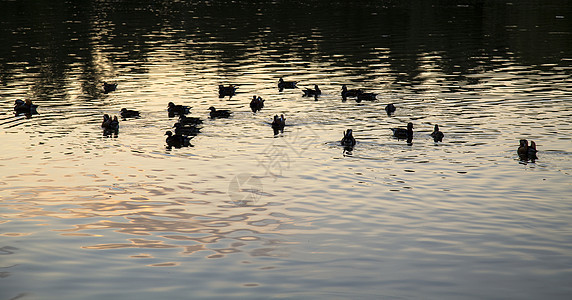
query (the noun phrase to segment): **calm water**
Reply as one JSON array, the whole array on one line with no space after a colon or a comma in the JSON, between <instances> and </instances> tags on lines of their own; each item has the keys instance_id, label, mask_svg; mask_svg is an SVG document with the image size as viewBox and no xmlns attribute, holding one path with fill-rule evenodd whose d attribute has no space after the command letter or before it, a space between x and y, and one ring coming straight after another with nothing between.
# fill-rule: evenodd
<instances>
[{"instance_id":1,"label":"calm water","mask_svg":"<svg viewBox=\"0 0 572 300\"><path fill-rule=\"evenodd\" d=\"M562 1L432 1L365 1L355 4L321 2L293 3L280 1L245 4L216 1L195 3L171 1L0 1L0 143L0 259L0 299L8 299L418 299L568 299L572 298L572 4ZM166 149L164 132L177 120L166 115L168 101L192 106L192 116L204 118L203 129L188 148ZM140 110L142 118L121 121L117 138L103 138L100 126L102 114L117 115L122 107ZM515 152L520 138L536 141L540 158L534 163L520 162ZM378 101L341 101L341 84L378 93ZM14 117L12 108L15 99L30 99L39 105L39 115ZM415 123L413 145L392 138L390 128L403 126ZM345 153L338 142L349 127L359 142L352 153ZM270 124L273 115L286 114L285 132L274 138ZM238 84L237 96L220 99L217 93L218 84ZM208 106L233 110L230 119L208 119ZM279 92L275 85L280 77L299 81L299 89ZM263 111L253 115L248 105L253 94L266 99ZM302 97L302 89L318 84L324 93L317 99ZM435 144L429 136L436 123L446 135L443 143ZM102 81L119 83L117 91L105 95L101 89ZM383 109L391 101L398 109L390 118Z\"/></svg>"}]
</instances>

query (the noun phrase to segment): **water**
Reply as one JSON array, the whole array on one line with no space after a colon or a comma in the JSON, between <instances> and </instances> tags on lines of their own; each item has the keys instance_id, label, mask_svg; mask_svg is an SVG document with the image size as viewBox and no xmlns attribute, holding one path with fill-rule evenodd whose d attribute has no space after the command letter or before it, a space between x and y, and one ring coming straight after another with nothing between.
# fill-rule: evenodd
<instances>
[{"instance_id":1,"label":"water","mask_svg":"<svg viewBox=\"0 0 572 300\"><path fill-rule=\"evenodd\" d=\"M0 1L1 167L0 299L230 299L569 299L572 292L571 146L572 88L572 5L560 1L517 1L418 2L302 3L150 2L96 1ZM188 148L166 149L164 133L177 121L166 114L168 101L192 106L192 115L203 118L203 129ZM100 126L102 114L117 115L122 107L140 110L142 118L121 121L118 137L103 137ZM341 101L341 84L378 93L378 101ZM519 161L515 151L521 138L536 141L540 153L536 163ZM12 109L15 99L30 99L39 105L39 115L14 117ZM390 127L404 127L408 121L415 123L413 145L391 137ZM338 141L349 127L359 143L351 153L345 153ZM273 115L284 113L287 119L284 133L274 138L270 124ZM279 92L275 85L280 77L299 81L300 89ZM238 84L237 96L218 99L218 84ZM208 106L233 110L230 119L208 119ZM267 100L262 111L254 115L247 107L253 94ZM301 89L318 84L324 94L317 99L302 97ZM443 143L434 143L429 135L436 123L446 135ZM118 90L105 95L100 87L103 81L118 82ZM390 102L398 107L394 116L387 116L383 108Z\"/></svg>"}]
</instances>

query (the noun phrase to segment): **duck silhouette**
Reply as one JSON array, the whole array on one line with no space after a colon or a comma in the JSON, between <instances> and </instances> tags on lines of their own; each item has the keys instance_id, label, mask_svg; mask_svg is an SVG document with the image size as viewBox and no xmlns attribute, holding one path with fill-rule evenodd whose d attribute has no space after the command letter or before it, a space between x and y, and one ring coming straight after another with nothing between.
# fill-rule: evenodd
<instances>
[{"instance_id":1,"label":"duck silhouette","mask_svg":"<svg viewBox=\"0 0 572 300\"><path fill-rule=\"evenodd\" d=\"M191 108L192 107L181 105L177 105L172 102L169 102L168 105L168 113L169 117L173 117L173 116L177 115L181 116L189 113Z\"/></svg>"},{"instance_id":2,"label":"duck silhouette","mask_svg":"<svg viewBox=\"0 0 572 300\"><path fill-rule=\"evenodd\" d=\"M390 103L385 106L385 110L388 116L389 116L395 112L396 110L396 106L395 108L394 104Z\"/></svg>"},{"instance_id":3,"label":"duck silhouette","mask_svg":"<svg viewBox=\"0 0 572 300\"><path fill-rule=\"evenodd\" d=\"M435 143L436 142L442 142L444 135L439 129L439 125L438 127L437 123L434 127L434 131L431 133L431 137L433 137Z\"/></svg>"},{"instance_id":4,"label":"duck silhouette","mask_svg":"<svg viewBox=\"0 0 572 300\"><path fill-rule=\"evenodd\" d=\"M108 114L104 114L103 119L101 126L103 130L103 135L106 136L110 136L112 135L117 136L118 134L119 126L119 122L117 116L114 116L112 119Z\"/></svg>"},{"instance_id":5,"label":"duck silhouette","mask_svg":"<svg viewBox=\"0 0 572 300\"><path fill-rule=\"evenodd\" d=\"M352 150L356 143L355 137L354 139L353 135L353 130L351 129L347 129L349 130L344 131L344 135L340 142L341 142L341 145Z\"/></svg>"},{"instance_id":6,"label":"duck silhouette","mask_svg":"<svg viewBox=\"0 0 572 300\"><path fill-rule=\"evenodd\" d=\"M122 108L120 112L121 117L124 119L129 118L133 118L140 117L140 115L139 111L131 110L125 109L127 108Z\"/></svg>"},{"instance_id":7,"label":"duck silhouette","mask_svg":"<svg viewBox=\"0 0 572 300\"><path fill-rule=\"evenodd\" d=\"M303 91L304 95L302 96L309 97L316 97L320 95L321 95L321 91L318 86L319 85L314 85L314 89L304 89Z\"/></svg>"},{"instance_id":8,"label":"duck silhouette","mask_svg":"<svg viewBox=\"0 0 572 300\"><path fill-rule=\"evenodd\" d=\"M38 105L33 104L31 100L30 99L26 99L25 101L19 99L14 101L14 111L16 116L23 114L27 116L30 116L34 114L38 114L37 109Z\"/></svg>"},{"instance_id":9,"label":"duck silhouette","mask_svg":"<svg viewBox=\"0 0 572 300\"><path fill-rule=\"evenodd\" d=\"M178 122L183 125L198 125L203 123L201 119L200 118L192 117L188 117L184 115L181 115Z\"/></svg>"},{"instance_id":10,"label":"duck silhouette","mask_svg":"<svg viewBox=\"0 0 572 300\"><path fill-rule=\"evenodd\" d=\"M223 97L228 96L232 97L235 94L238 87L237 87L233 85L226 86L222 85L219 85L219 98L225 98Z\"/></svg>"},{"instance_id":11,"label":"duck silhouette","mask_svg":"<svg viewBox=\"0 0 572 300\"><path fill-rule=\"evenodd\" d=\"M344 83L342 86L342 90L341 95L343 100L346 100L348 96L349 97L357 97L359 93L360 93L364 92L360 89L348 89L346 85Z\"/></svg>"},{"instance_id":12,"label":"duck silhouette","mask_svg":"<svg viewBox=\"0 0 572 300\"><path fill-rule=\"evenodd\" d=\"M538 159L537 154L536 144L534 141L530 141L530 145L527 150L527 158L533 162L535 162L536 159Z\"/></svg>"},{"instance_id":13,"label":"duck silhouette","mask_svg":"<svg viewBox=\"0 0 572 300\"><path fill-rule=\"evenodd\" d=\"M104 82L103 85L103 89L105 94L107 94L113 91L115 91L118 85L119 84L114 83L110 84L111 83Z\"/></svg>"},{"instance_id":14,"label":"duck silhouette","mask_svg":"<svg viewBox=\"0 0 572 300\"><path fill-rule=\"evenodd\" d=\"M357 97L356 101L360 102L364 100L368 101L372 101L376 100L376 98L377 94L373 93L367 93L362 91L357 94Z\"/></svg>"},{"instance_id":15,"label":"duck silhouette","mask_svg":"<svg viewBox=\"0 0 572 300\"><path fill-rule=\"evenodd\" d=\"M173 127L176 135L180 135L195 136L199 133L200 133L200 129L193 125L185 126L180 123L175 123Z\"/></svg>"},{"instance_id":16,"label":"duck silhouette","mask_svg":"<svg viewBox=\"0 0 572 300\"><path fill-rule=\"evenodd\" d=\"M280 92L281 92L285 89L293 89L297 88L297 81L284 81L283 77L282 79L281 77L278 82L278 87Z\"/></svg>"},{"instance_id":17,"label":"duck silhouette","mask_svg":"<svg viewBox=\"0 0 572 300\"><path fill-rule=\"evenodd\" d=\"M280 115L282 116L275 115L273 121L271 125L273 129L274 133L274 135L278 135L279 133L283 133L285 125L285 118L283 114Z\"/></svg>"},{"instance_id":18,"label":"duck silhouette","mask_svg":"<svg viewBox=\"0 0 572 300\"><path fill-rule=\"evenodd\" d=\"M210 108L209 106L210 113L210 117L213 118L226 118L230 117L231 113L229 110L217 110L215 107L211 106Z\"/></svg>"},{"instance_id":19,"label":"duck silhouette","mask_svg":"<svg viewBox=\"0 0 572 300\"><path fill-rule=\"evenodd\" d=\"M256 112L261 110L264 106L264 101L261 97L253 96L253 97L250 103L250 107L253 113L257 113Z\"/></svg>"},{"instance_id":20,"label":"duck silhouette","mask_svg":"<svg viewBox=\"0 0 572 300\"><path fill-rule=\"evenodd\" d=\"M165 135L167 135L166 142L168 148L174 147L175 148L188 147L192 147L191 143L190 145L190 141L193 137L191 135L191 137L179 134L174 134L170 131L166 131Z\"/></svg>"},{"instance_id":21,"label":"duck silhouette","mask_svg":"<svg viewBox=\"0 0 572 300\"><path fill-rule=\"evenodd\" d=\"M528 141L525 139L521 139L519 142L520 144L517 150L517 153L520 159L525 161L528 160Z\"/></svg>"},{"instance_id":22,"label":"duck silhouette","mask_svg":"<svg viewBox=\"0 0 572 300\"><path fill-rule=\"evenodd\" d=\"M407 139L407 143L411 143L413 136L413 125L410 121L407 125L407 129L401 128L394 128L390 129L393 131L393 136L397 138L398 139Z\"/></svg>"}]
</instances>

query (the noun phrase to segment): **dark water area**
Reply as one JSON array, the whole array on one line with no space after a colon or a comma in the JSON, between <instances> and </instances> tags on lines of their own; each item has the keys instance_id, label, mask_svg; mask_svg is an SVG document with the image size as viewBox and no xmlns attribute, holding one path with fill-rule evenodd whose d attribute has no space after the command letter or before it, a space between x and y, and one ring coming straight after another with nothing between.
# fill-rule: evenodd
<instances>
[{"instance_id":1,"label":"dark water area","mask_svg":"<svg viewBox=\"0 0 572 300\"><path fill-rule=\"evenodd\" d=\"M0 299L569 299L572 294L572 122L572 1L6 1L0 0L0 261ZM167 147L165 132L178 120L166 113L168 101L191 106L190 116L201 118L200 132L191 140L192 147ZM123 107L140 111L140 118L120 119L117 134L102 135L102 115L116 116ZM517 153L520 138L537 142L538 160L520 160ZM374 101L341 98L342 85L378 94ZM19 99L39 104L37 115L14 115L14 102ZM405 128L410 121L414 125L411 143L393 137L391 128ZM345 130L352 129L358 144L349 151L339 144ZM286 115L285 131L274 136L271 124L274 115ZM232 111L230 118L209 119L209 106ZM248 107L253 94L265 99L264 109L254 114ZM218 97L218 85L237 85L236 96ZM298 82L297 89L277 89L280 77ZM319 85L322 95L304 98L302 90ZM430 136L436 123L445 134L442 143ZM117 83L117 90L106 93L102 83ZM395 103L396 112L389 116L384 109L387 103Z\"/></svg>"}]
</instances>

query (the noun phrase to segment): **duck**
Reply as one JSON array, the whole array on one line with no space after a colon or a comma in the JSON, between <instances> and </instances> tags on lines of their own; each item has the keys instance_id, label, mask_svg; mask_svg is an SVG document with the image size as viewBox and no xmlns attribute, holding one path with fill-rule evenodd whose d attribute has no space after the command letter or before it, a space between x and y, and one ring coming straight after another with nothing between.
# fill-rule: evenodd
<instances>
[{"instance_id":1,"label":"duck","mask_svg":"<svg viewBox=\"0 0 572 300\"><path fill-rule=\"evenodd\" d=\"M121 117L124 119L129 118L133 118L140 117L140 115L139 111L133 110L129 110L125 108L122 108L120 112Z\"/></svg>"},{"instance_id":2,"label":"duck","mask_svg":"<svg viewBox=\"0 0 572 300\"><path fill-rule=\"evenodd\" d=\"M119 127L119 123L118 118L117 116L113 116L113 118L110 123L109 125L109 129L114 131L118 131Z\"/></svg>"},{"instance_id":3,"label":"duck","mask_svg":"<svg viewBox=\"0 0 572 300\"><path fill-rule=\"evenodd\" d=\"M385 110L388 115L389 116L396 111L396 106L395 108L394 104L390 103L385 106Z\"/></svg>"},{"instance_id":4,"label":"duck","mask_svg":"<svg viewBox=\"0 0 572 300\"><path fill-rule=\"evenodd\" d=\"M264 106L264 101L261 97L253 96L253 97L250 103L250 107L253 113L257 113L256 112L261 110Z\"/></svg>"},{"instance_id":5,"label":"duck","mask_svg":"<svg viewBox=\"0 0 572 300\"><path fill-rule=\"evenodd\" d=\"M104 114L103 119L101 126L102 127L104 136L109 136L113 134L116 135L118 134L119 126L119 122L117 116L114 116L112 119L108 114Z\"/></svg>"},{"instance_id":6,"label":"duck","mask_svg":"<svg viewBox=\"0 0 572 300\"><path fill-rule=\"evenodd\" d=\"M236 89L239 88L232 85L227 86L221 85L219 85L219 97L222 98L226 96L228 96L232 97L236 93Z\"/></svg>"},{"instance_id":7,"label":"duck","mask_svg":"<svg viewBox=\"0 0 572 300\"><path fill-rule=\"evenodd\" d=\"M314 89L305 89L303 90L304 94L303 96L309 97L312 96L316 97L320 95L321 95L321 91L318 86L319 85L314 85Z\"/></svg>"},{"instance_id":8,"label":"duck","mask_svg":"<svg viewBox=\"0 0 572 300\"><path fill-rule=\"evenodd\" d=\"M431 134L431 138L432 136L434 140L434 142L442 142L442 140L444 136L444 134L439 130L439 126L437 124L434 126L434 130Z\"/></svg>"},{"instance_id":9,"label":"duck","mask_svg":"<svg viewBox=\"0 0 572 300\"><path fill-rule=\"evenodd\" d=\"M188 117L184 115L180 115L179 120L178 122L183 125L198 125L203 123L201 119L196 117Z\"/></svg>"},{"instance_id":10,"label":"duck","mask_svg":"<svg viewBox=\"0 0 572 300\"><path fill-rule=\"evenodd\" d=\"M408 143L410 143L413 137L413 125L410 121L407 125L407 129L401 128L392 128L393 134L393 136L399 139L407 139Z\"/></svg>"},{"instance_id":11,"label":"duck","mask_svg":"<svg viewBox=\"0 0 572 300\"><path fill-rule=\"evenodd\" d=\"M347 97L357 97L358 94L364 92L360 89L350 89L348 90L346 85L344 83L342 86L342 90L341 95L344 101L345 99L346 101Z\"/></svg>"},{"instance_id":12,"label":"duck","mask_svg":"<svg viewBox=\"0 0 572 300\"><path fill-rule=\"evenodd\" d=\"M293 89L297 88L297 81L283 81L285 80L281 77L278 82L278 85L279 91L283 91L283 89Z\"/></svg>"},{"instance_id":13,"label":"duck","mask_svg":"<svg viewBox=\"0 0 572 300\"><path fill-rule=\"evenodd\" d=\"M353 133L352 129L348 129L347 131L344 131L344 135L340 142L341 142L341 145L347 148L352 148L355 146L356 142L355 138L354 138L352 133Z\"/></svg>"},{"instance_id":14,"label":"duck","mask_svg":"<svg viewBox=\"0 0 572 300\"><path fill-rule=\"evenodd\" d=\"M280 131L281 132L283 133L285 125L285 118L283 114L281 114L280 117L277 115L275 115L272 123L272 127L274 132L274 135L278 135Z\"/></svg>"},{"instance_id":15,"label":"duck","mask_svg":"<svg viewBox=\"0 0 572 300\"><path fill-rule=\"evenodd\" d=\"M111 92L116 90L118 84L114 83L109 84L111 83L104 82L103 85L103 89L105 94L107 94Z\"/></svg>"},{"instance_id":16,"label":"duck","mask_svg":"<svg viewBox=\"0 0 572 300\"><path fill-rule=\"evenodd\" d=\"M368 93L361 91L361 92L357 94L357 98L356 101L360 102L364 100L368 101L372 101L376 100L376 98L377 94L373 93Z\"/></svg>"},{"instance_id":17,"label":"duck","mask_svg":"<svg viewBox=\"0 0 572 300\"><path fill-rule=\"evenodd\" d=\"M538 159L537 154L536 144L534 141L530 141L530 145L527 150L527 158L533 162L537 159Z\"/></svg>"},{"instance_id":18,"label":"duck","mask_svg":"<svg viewBox=\"0 0 572 300\"><path fill-rule=\"evenodd\" d=\"M104 129L108 129L110 125L112 120L108 114L104 114L103 116L103 120L101 124L101 127Z\"/></svg>"},{"instance_id":19,"label":"duck","mask_svg":"<svg viewBox=\"0 0 572 300\"><path fill-rule=\"evenodd\" d=\"M520 144L517 150L517 153L520 159L523 160L527 160L528 158L528 141L525 139L521 139L519 142Z\"/></svg>"},{"instance_id":20,"label":"duck","mask_svg":"<svg viewBox=\"0 0 572 300\"><path fill-rule=\"evenodd\" d=\"M215 107L211 106L210 108L209 106L210 113L210 117L213 118L226 118L230 117L231 112L228 110L217 110Z\"/></svg>"},{"instance_id":21,"label":"duck","mask_svg":"<svg viewBox=\"0 0 572 300\"><path fill-rule=\"evenodd\" d=\"M167 135L166 142L168 147L173 147L177 148L186 147L192 147L191 143L190 145L190 140L194 137L190 137L178 134L174 134L170 131L166 131L165 135Z\"/></svg>"},{"instance_id":22,"label":"duck","mask_svg":"<svg viewBox=\"0 0 572 300\"><path fill-rule=\"evenodd\" d=\"M169 102L168 105L168 113L170 117L174 116L175 115L179 115L179 116L187 114L190 112L191 107L182 105L177 105L172 102Z\"/></svg>"},{"instance_id":23,"label":"duck","mask_svg":"<svg viewBox=\"0 0 572 300\"><path fill-rule=\"evenodd\" d=\"M16 115L24 114L27 115L38 114L37 109L38 105L33 104L31 100L30 99L26 99L25 101L19 99L14 101L14 111Z\"/></svg>"},{"instance_id":24,"label":"duck","mask_svg":"<svg viewBox=\"0 0 572 300\"><path fill-rule=\"evenodd\" d=\"M185 126L180 123L175 123L173 127L175 128L174 130L176 135L185 135L196 136L199 132L200 134L200 128L198 128L194 126Z\"/></svg>"}]
</instances>

